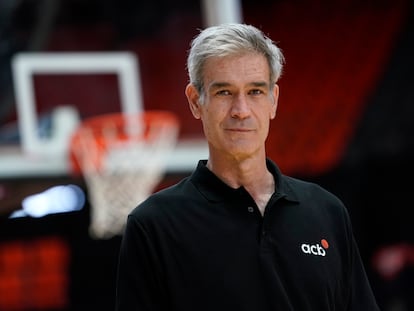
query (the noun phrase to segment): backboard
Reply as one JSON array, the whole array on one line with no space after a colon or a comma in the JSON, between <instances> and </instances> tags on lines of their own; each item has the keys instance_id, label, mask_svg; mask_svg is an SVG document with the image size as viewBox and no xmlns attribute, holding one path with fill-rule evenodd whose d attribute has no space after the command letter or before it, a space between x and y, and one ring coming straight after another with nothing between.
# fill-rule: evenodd
<instances>
[{"instance_id":1,"label":"backboard","mask_svg":"<svg viewBox=\"0 0 414 311\"><path fill-rule=\"evenodd\" d=\"M136 58L134 54L125 52L111 53L105 53L101 52L95 53L19 53L15 55L12 61L12 66L17 109L19 119L18 123L19 127L23 152L33 155L39 155L44 154L46 148L47 153L59 152L59 150L50 150L54 144L53 138L43 139L39 137L37 128L38 124L35 99L35 94L33 78L34 74L60 74L64 73L68 74L115 73L118 77L122 111L128 113L140 113L143 109L140 82L137 68L138 66Z\"/></svg>"}]
</instances>

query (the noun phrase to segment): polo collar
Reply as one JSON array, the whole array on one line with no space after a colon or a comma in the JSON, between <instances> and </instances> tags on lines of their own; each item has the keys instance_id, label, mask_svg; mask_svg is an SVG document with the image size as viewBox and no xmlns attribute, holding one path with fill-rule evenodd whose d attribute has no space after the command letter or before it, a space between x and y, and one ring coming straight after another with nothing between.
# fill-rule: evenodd
<instances>
[{"instance_id":1,"label":"polo collar","mask_svg":"<svg viewBox=\"0 0 414 311\"><path fill-rule=\"evenodd\" d=\"M195 171L191 174L190 180L206 199L212 202L220 202L241 192L246 190L242 187L235 189L229 186L220 179L206 167L207 160L200 160ZM281 172L275 163L271 159L266 159L267 167L274 177L276 184L276 195L289 201L298 202L298 196L292 188L287 179Z\"/></svg>"}]
</instances>

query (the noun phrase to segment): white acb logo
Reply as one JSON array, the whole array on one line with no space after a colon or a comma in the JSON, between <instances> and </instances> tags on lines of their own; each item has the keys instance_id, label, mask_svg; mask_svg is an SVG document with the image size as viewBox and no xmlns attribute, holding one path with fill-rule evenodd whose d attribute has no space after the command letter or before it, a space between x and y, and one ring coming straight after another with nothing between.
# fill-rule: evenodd
<instances>
[{"instance_id":1,"label":"white acb logo","mask_svg":"<svg viewBox=\"0 0 414 311\"><path fill-rule=\"evenodd\" d=\"M305 243L301 245L301 249L303 253L316 255L317 256L324 256L326 255L326 251L329 247L329 243L324 239L322 239L320 243L314 244L305 244Z\"/></svg>"}]
</instances>

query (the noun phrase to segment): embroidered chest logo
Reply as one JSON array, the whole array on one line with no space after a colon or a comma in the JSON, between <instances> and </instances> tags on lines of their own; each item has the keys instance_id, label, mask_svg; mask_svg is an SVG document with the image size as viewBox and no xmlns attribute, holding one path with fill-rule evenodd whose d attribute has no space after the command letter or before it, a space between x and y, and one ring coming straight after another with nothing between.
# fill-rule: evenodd
<instances>
[{"instance_id":1,"label":"embroidered chest logo","mask_svg":"<svg viewBox=\"0 0 414 311\"><path fill-rule=\"evenodd\" d=\"M323 239L319 242L321 243L313 244L305 244L305 243L301 245L301 249L303 253L312 255L321 256L325 256L328 248L329 248L329 244L327 240L325 239Z\"/></svg>"}]
</instances>

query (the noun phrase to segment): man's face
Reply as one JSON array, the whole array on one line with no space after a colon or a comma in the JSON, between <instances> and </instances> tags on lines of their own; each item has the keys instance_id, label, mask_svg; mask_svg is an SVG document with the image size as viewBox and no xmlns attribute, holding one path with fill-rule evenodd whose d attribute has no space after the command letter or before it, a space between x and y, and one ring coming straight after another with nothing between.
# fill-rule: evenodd
<instances>
[{"instance_id":1,"label":"man's face","mask_svg":"<svg viewBox=\"0 0 414 311\"><path fill-rule=\"evenodd\" d=\"M195 89L189 86L186 91L190 103L190 107L195 117L202 120L204 132L210 148L210 154L218 153L235 158L248 157L260 151L264 152L265 141L268 134L270 120L274 118L276 113L278 94L277 84L273 89L269 84L269 71L268 64L264 56L254 53L210 59L205 63L204 72L204 86L205 90L204 103L198 103L199 97Z\"/></svg>"}]
</instances>

